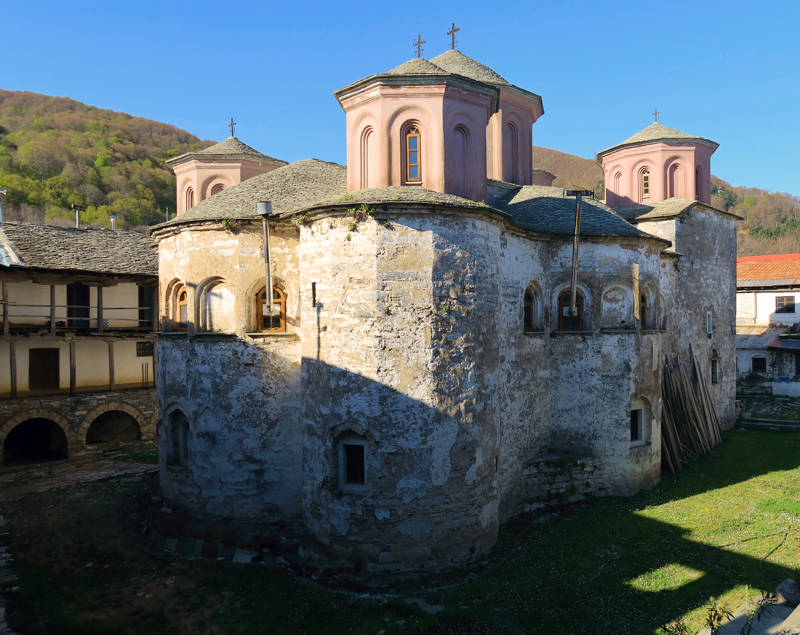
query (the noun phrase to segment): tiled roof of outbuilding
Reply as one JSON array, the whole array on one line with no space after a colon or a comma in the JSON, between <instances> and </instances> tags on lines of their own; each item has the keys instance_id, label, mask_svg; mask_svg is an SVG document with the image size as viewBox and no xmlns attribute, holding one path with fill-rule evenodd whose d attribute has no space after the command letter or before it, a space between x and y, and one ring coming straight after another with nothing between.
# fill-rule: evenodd
<instances>
[{"instance_id":1,"label":"tiled roof of outbuilding","mask_svg":"<svg viewBox=\"0 0 800 635\"><path fill-rule=\"evenodd\" d=\"M0 263L4 266L16 266L55 270L64 270L115 274L156 276L158 272L158 257L154 242L141 232L88 228L70 228L9 222L3 222L0 226Z\"/></svg>"},{"instance_id":2,"label":"tiled roof of outbuilding","mask_svg":"<svg viewBox=\"0 0 800 635\"><path fill-rule=\"evenodd\" d=\"M800 285L800 253L789 253L787 254L763 255L737 258L737 284L746 281L779 281L786 285Z\"/></svg>"}]
</instances>

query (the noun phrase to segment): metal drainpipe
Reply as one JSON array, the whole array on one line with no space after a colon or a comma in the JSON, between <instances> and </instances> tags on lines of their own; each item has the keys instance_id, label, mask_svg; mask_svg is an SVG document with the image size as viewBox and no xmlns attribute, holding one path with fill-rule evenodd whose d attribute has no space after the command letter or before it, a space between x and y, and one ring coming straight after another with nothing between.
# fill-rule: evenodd
<instances>
[{"instance_id":1,"label":"metal drainpipe","mask_svg":"<svg viewBox=\"0 0 800 635\"><path fill-rule=\"evenodd\" d=\"M257 210L262 219L262 223L265 263L265 293L267 302L269 319L269 327L272 328L273 298L273 293L271 275L269 243L269 231L268 218L272 212L271 201L262 201L257 203Z\"/></svg>"},{"instance_id":2,"label":"metal drainpipe","mask_svg":"<svg viewBox=\"0 0 800 635\"><path fill-rule=\"evenodd\" d=\"M570 311L571 317L576 317L577 311L576 307L577 291L578 257L582 200L582 196L593 196L593 191L589 190L564 190L564 196L576 196L576 206L573 243L572 267L571 276L570 299Z\"/></svg>"}]
</instances>

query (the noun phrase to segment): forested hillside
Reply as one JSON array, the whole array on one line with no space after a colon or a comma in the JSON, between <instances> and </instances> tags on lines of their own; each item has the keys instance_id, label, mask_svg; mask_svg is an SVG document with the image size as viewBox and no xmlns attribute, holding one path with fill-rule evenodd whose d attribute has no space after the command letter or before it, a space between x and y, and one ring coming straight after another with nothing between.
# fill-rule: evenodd
<instances>
[{"instance_id":1,"label":"forested hillside","mask_svg":"<svg viewBox=\"0 0 800 635\"><path fill-rule=\"evenodd\" d=\"M31 93L0 90L0 188L9 191L2 201L4 219L53 224L70 224L74 222L73 204L82 207L82 224L110 225L109 216L116 213L120 227L134 228L163 220L165 207L175 212L175 177L163 162L166 158L208 145L187 132L165 124L83 104L74 100Z\"/></svg>"},{"instance_id":2,"label":"forested hillside","mask_svg":"<svg viewBox=\"0 0 800 635\"><path fill-rule=\"evenodd\" d=\"M732 185L712 175L712 204L717 208L730 211L744 218L739 224L738 245L738 254L743 256L792 252L800 252L800 197L785 193L772 193L762 189ZM553 184L562 187L587 187L602 195L602 170L596 160L583 158L542 147L533 146L534 168L547 170L558 177Z\"/></svg>"}]
</instances>

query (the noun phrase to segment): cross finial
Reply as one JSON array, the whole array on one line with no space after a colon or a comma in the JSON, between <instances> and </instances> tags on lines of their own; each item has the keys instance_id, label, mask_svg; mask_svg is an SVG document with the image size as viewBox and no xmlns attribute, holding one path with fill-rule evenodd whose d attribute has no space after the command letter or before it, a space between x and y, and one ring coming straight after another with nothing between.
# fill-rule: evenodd
<instances>
[{"instance_id":1,"label":"cross finial","mask_svg":"<svg viewBox=\"0 0 800 635\"><path fill-rule=\"evenodd\" d=\"M417 57L420 58L422 53L422 48L426 41L422 40L421 35L418 35L417 41L412 44L417 50Z\"/></svg>"},{"instance_id":2,"label":"cross finial","mask_svg":"<svg viewBox=\"0 0 800 635\"><path fill-rule=\"evenodd\" d=\"M456 27L454 22L451 22L451 27L447 34L451 36L451 49L454 50L456 42L455 35L461 29Z\"/></svg>"},{"instance_id":3,"label":"cross finial","mask_svg":"<svg viewBox=\"0 0 800 635\"><path fill-rule=\"evenodd\" d=\"M658 122L658 117L661 113L662 114L656 107L653 113L652 113L655 122Z\"/></svg>"},{"instance_id":4,"label":"cross finial","mask_svg":"<svg viewBox=\"0 0 800 635\"><path fill-rule=\"evenodd\" d=\"M233 117L231 117L228 127L231 129L231 137L235 136L235 127L237 122L234 121Z\"/></svg>"}]
</instances>

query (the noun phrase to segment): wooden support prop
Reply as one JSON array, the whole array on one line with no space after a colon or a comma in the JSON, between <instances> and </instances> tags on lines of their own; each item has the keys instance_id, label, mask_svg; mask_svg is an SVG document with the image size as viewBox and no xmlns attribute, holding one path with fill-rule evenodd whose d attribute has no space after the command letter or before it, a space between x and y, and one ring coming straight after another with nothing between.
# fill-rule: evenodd
<instances>
[{"instance_id":1,"label":"wooden support prop","mask_svg":"<svg viewBox=\"0 0 800 635\"><path fill-rule=\"evenodd\" d=\"M69 343L69 357L70 383L69 390L70 394L74 394L76 387L76 370L75 347L75 341L71 340Z\"/></svg>"},{"instance_id":2,"label":"wooden support prop","mask_svg":"<svg viewBox=\"0 0 800 635\"><path fill-rule=\"evenodd\" d=\"M50 334L55 336L56 332L56 314L55 291L55 285L50 285L50 305L49 309L50 313Z\"/></svg>"},{"instance_id":3,"label":"wooden support prop","mask_svg":"<svg viewBox=\"0 0 800 635\"><path fill-rule=\"evenodd\" d=\"M114 341L108 341L108 349L109 371L109 389L113 390L115 386L115 374L114 351Z\"/></svg>"},{"instance_id":4,"label":"wooden support prop","mask_svg":"<svg viewBox=\"0 0 800 635\"><path fill-rule=\"evenodd\" d=\"M9 343L9 352L10 374L11 394L12 398L17 397L17 376L16 353L15 341L11 340Z\"/></svg>"},{"instance_id":5,"label":"wooden support prop","mask_svg":"<svg viewBox=\"0 0 800 635\"><path fill-rule=\"evenodd\" d=\"M97 290L97 329L99 333L103 333L104 329L103 319L103 287L98 285Z\"/></svg>"},{"instance_id":6,"label":"wooden support prop","mask_svg":"<svg viewBox=\"0 0 800 635\"><path fill-rule=\"evenodd\" d=\"M3 335L7 337L9 334L9 330L10 326L9 321L9 317L8 294L7 284L4 280L2 283L2 291L3 313Z\"/></svg>"}]
</instances>

